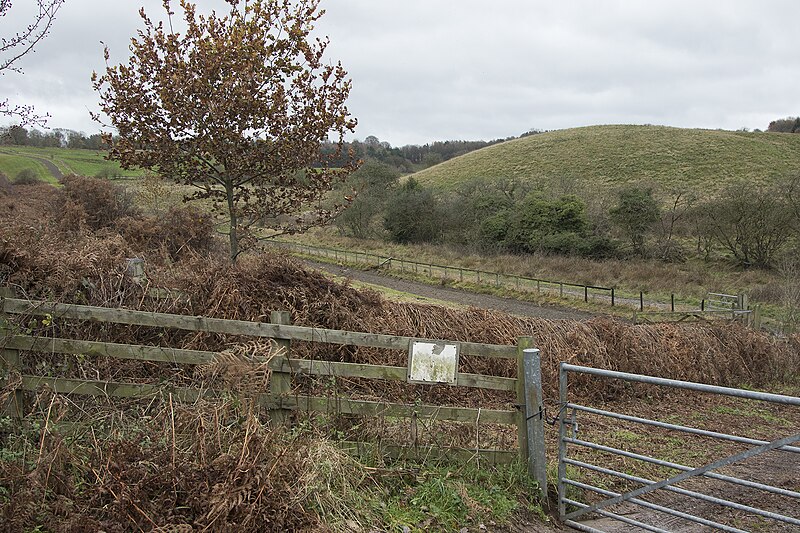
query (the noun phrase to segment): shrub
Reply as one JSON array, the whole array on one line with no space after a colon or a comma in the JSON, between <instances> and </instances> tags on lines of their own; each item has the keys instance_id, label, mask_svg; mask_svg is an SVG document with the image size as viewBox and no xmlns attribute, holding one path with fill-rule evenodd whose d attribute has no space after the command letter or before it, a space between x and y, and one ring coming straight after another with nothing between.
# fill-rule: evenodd
<instances>
[{"instance_id":1,"label":"shrub","mask_svg":"<svg viewBox=\"0 0 800 533\"><path fill-rule=\"evenodd\" d=\"M506 243L512 251L534 253L538 252L567 254L579 253L588 234L589 226L585 211L585 204L575 196L565 196L555 199L545 198L541 193L535 192L528 195L520 205L509 215L506 236Z\"/></svg>"},{"instance_id":2,"label":"shrub","mask_svg":"<svg viewBox=\"0 0 800 533\"><path fill-rule=\"evenodd\" d=\"M409 178L395 193L389 200L383 226L388 231L392 241L400 243L416 243L433 241L439 233L440 223L436 201L431 192L425 189L413 178Z\"/></svg>"},{"instance_id":3,"label":"shrub","mask_svg":"<svg viewBox=\"0 0 800 533\"><path fill-rule=\"evenodd\" d=\"M19 171L15 177L14 182L15 185L29 185L34 184L41 183L41 180L37 173L31 169L24 169Z\"/></svg>"},{"instance_id":4,"label":"shrub","mask_svg":"<svg viewBox=\"0 0 800 533\"><path fill-rule=\"evenodd\" d=\"M164 249L172 260L177 260L192 252L204 252L212 249L213 243L214 228L211 216L192 207L173 207L162 216L137 218L131 217L123 217L116 222L115 227L132 246L141 251Z\"/></svg>"},{"instance_id":5,"label":"shrub","mask_svg":"<svg viewBox=\"0 0 800 533\"><path fill-rule=\"evenodd\" d=\"M647 235L660 219L660 208L654 197L651 189L642 189L634 187L618 191L618 204L611 209L609 213L613 222L618 226L630 243L635 253L643 257L645 256L645 243Z\"/></svg>"},{"instance_id":6,"label":"shrub","mask_svg":"<svg viewBox=\"0 0 800 533\"><path fill-rule=\"evenodd\" d=\"M134 214L135 210L132 200L125 190L105 180L74 175L68 175L61 179L64 197L59 209L63 208L69 201L81 207L85 215L84 222L93 230L112 226L117 219Z\"/></svg>"}]
</instances>

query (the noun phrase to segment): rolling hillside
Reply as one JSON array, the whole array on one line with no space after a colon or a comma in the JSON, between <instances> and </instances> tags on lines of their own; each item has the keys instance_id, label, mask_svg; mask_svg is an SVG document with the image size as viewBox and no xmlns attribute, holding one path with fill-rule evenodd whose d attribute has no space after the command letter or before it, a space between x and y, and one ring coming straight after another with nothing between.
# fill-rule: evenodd
<instances>
[{"instance_id":1,"label":"rolling hillside","mask_svg":"<svg viewBox=\"0 0 800 533\"><path fill-rule=\"evenodd\" d=\"M768 182L781 177L800 174L800 135L769 133L753 133L651 126L614 125L610 126L594 126L555 131L513 140L476 151L416 173L414 177L423 185L441 189L449 189L473 178L513 178L528 181L540 186L587 187L594 191L614 188L625 183L643 182L668 188L678 188L706 192L716 190L733 180L740 179Z\"/></svg>"},{"instance_id":2,"label":"rolling hillside","mask_svg":"<svg viewBox=\"0 0 800 533\"><path fill-rule=\"evenodd\" d=\"M62 174L77 174L91 177L96 176L110 177L123 176L142 176L142 170L123 170L117 162L105 160L105 152L93 150L58 148L42 148L23 146L1 146L0 151L0 171L13 180L22 169L30 169L43 181L55 183L56 179L45 165L44 161L48 161L56 167Z\"/></svg>"}]
</instances>

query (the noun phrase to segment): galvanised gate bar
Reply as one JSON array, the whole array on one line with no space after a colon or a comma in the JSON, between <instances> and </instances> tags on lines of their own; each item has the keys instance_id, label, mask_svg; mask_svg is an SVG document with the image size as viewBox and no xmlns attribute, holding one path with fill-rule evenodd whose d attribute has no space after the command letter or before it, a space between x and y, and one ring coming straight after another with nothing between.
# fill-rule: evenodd
<instances>
[{"instance_id":1,"label":"galvanised gate bar","mask_svg":"<svg viewBox=\"0 0 800 533\"><path fill-rule=\"evenodd\" d=\"M770 442L627 415L568 402L568 373L593 375L598 377L682 389L791 406L800 407L800 398L796 397L688 382L592 368L560 363L560 392L558 485L559 515L566 524L576 529L593 532L603 531L579 520L598 515L629 526L649 531L668 531L659 522L662 516L668 524L679 523L684 527L690 523L723 531L740 532L745 530L715 521L713 517L702 517L671 507L644 500L641 496L661 490L685 497L703 501L714 505L742 512L761 520L761 526L772 528L781 526L787 530L800 529L800 492L715 472L720 468L776 450L786 454L800 454L800 447L792 446L800 440L800 433L793 427L791 435ZM585 413L631 423L748 445L748 449L696 468L592 442L578 438L578 413ZM784 499L783 512L758 508L676 485L681 482L698 476L702 476ZM675 470L679 473L659 482L568 457L568 446L579 447ZM567 466L613 477L636 483L640 487L623 494L568 478ZM623 503L640 507L644 515L654 518L645 522L627 513L612 512L610 508ZM570 487L602 496L601 500L593 503L578 501L567 492ZM779 471L785 466L779 463L774 466ZM794 511L795 517L783 513L787 511ZM794 479L800 480L799 467Z\"/></svg>"}]
</instances>

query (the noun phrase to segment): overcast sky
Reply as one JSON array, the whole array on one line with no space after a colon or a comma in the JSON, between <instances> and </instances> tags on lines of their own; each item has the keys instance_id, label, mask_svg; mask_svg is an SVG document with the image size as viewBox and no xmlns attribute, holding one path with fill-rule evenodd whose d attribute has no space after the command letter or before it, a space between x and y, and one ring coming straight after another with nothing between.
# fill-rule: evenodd
<instances>
[{"instance_id":1,"label":"overcast sky","mask_svg":"<svg viewBox=\"0 0 800 533\"><path fill-rule=\"evenodd\" d=\"M317 28L331 38L328 59L341 61L354 81L348 106L359 122L355 138L373 135L396 146L451 139L486 140L520 134L531 129L558 129L597 124L649 124L722 129L765 128L771 120L800 113L800 48L795 27L800 17L799 0L549 0L327 0L322 3L327 11ZM23 60L24 75L8 73L0 78L0 95L15 103L31 103L52 115L48 125L93 133L100 128L89 119L89 110L97 110L97 97L90 85L91 71L103 69L101 40L109 45L113 64L127 60L127 41L141 25L137 9L143 5L152 19L162 17L161 0L67 0L48 39ZM7 36L28 17L30 0L16 0L8 16L0 20L0 36ZM224 8L223 0L197 0L199 11Z\"/></svg>"}]
</instances>

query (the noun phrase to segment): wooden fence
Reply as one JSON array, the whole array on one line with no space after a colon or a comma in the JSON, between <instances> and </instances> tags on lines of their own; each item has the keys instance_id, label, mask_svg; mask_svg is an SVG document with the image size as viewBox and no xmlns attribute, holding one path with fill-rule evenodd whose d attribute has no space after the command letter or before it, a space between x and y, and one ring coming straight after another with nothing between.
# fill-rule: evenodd
<instances>
[{"instance_id":1,"label":"wooden fence","mask_svg":"<svg viewBox=\"0 0 800 533\"><path fill-rule=\"evenodd\" d=\"M390 417L427 417L431 419L473 423L493 423L517 426L518 450L424 448L424 456L440 455L471 457L477 456L495 463L509 462L520 456L529 463L532 473L537 469L544 473L544 442L529 442L529 435L541 435L541 383L526 382L524 375L533 367L524 361L530 355L532 340L528 337L520 337L516 346L459 342L461 355L517 360L517 378L458 372L455 386L508 391L516 394L516 404L523 407L511 410L483 409L434 405L410 405L381 401L368 401L342 397L331 398L300 395L292 392L292 380L298 375L351 377L406 382L408 369L400 367L293 358L291 341L301 341L408 351L411 342L423 340L408 337L297 326L289 324L288 312L272 312L270 323L233 320L7 298L2 298L0 305L4 320L2 351L2 362L5 369L3 385L8 383L9 372L21 372L21 378L12 397L11 410L19 416L22 391L35 391L44 386L58 393L108 397L141 398L168 397L189 402L218 396L220 391L160 384L148 384L40 376L22 373L22 358L34 353L56 353L191 365L212 363L219 354L214 352L151 346L110 343L97 340L44 337L25 334L9 315L45 317L51 323L61 320L101 322L124 325L133 325L274 339L286 349L284 355L268 360L272 372L268 390L258 396L258 404L270 410L271 419L280 421L292 410ZM413 449L397 446L383 446L382 452L394 456L414 456ZM352 448L371 447L370 443L349 443ZM537 479L544 488L545 479Z\"/></svg>"},{"instance_id":2,"label":"wooden fence","mask_svg":"<svg viewBox=\"0 0 800 533\"><path fill-rule=\"evenodd\" d=\"M402 258L384 256L351 250L335 249L270 239L262 239L262 243L283 248L297 253L342 263L367 265L372 268L382 268L420 275L433 279L439 279L466 282L527 292L545 293L562 297L580 298L586 302L593 301L607 302L614 307L616 290L612 288L521 276L440 264L429 262L420 262Z\"/></svg>"}]
</instances>

